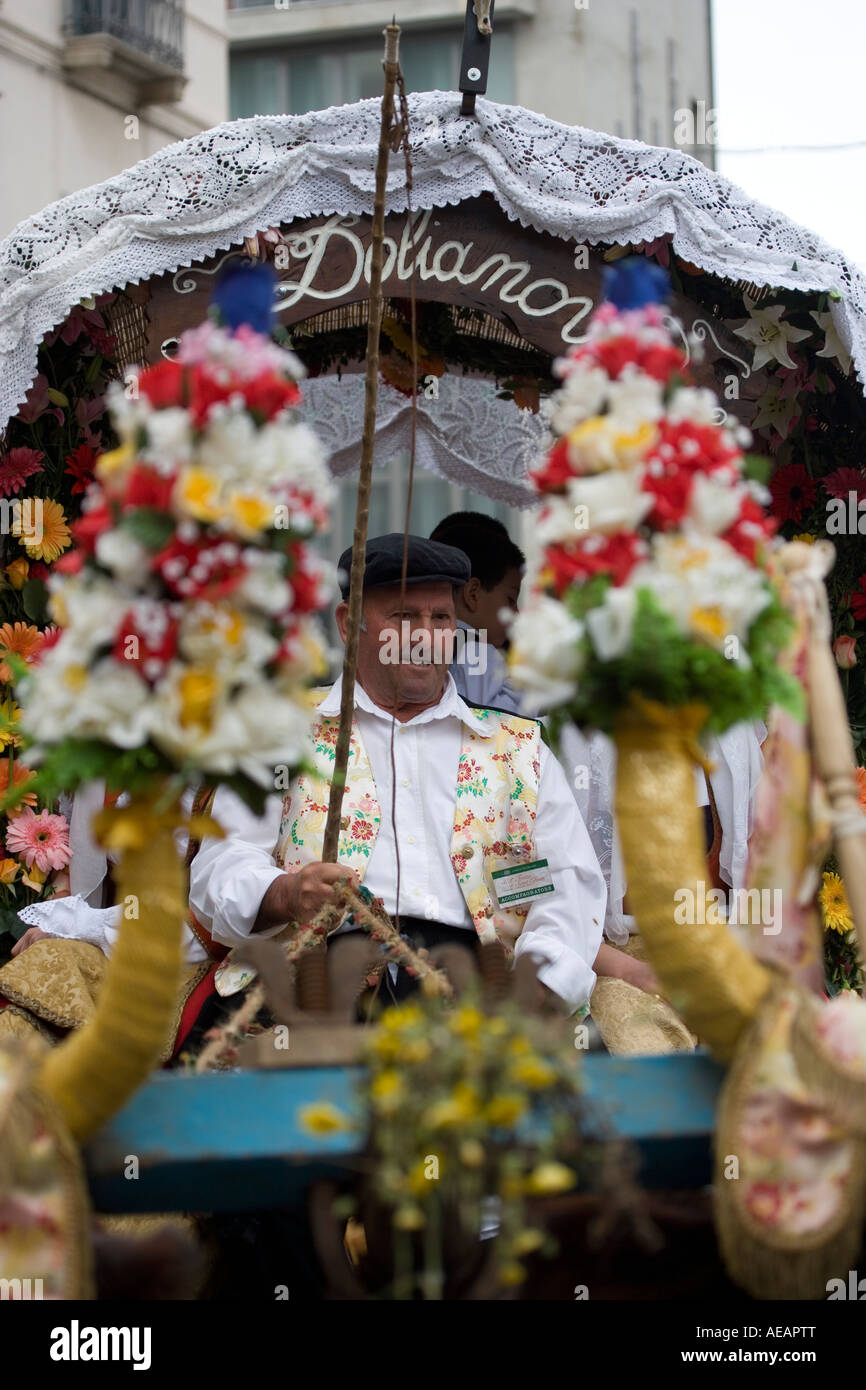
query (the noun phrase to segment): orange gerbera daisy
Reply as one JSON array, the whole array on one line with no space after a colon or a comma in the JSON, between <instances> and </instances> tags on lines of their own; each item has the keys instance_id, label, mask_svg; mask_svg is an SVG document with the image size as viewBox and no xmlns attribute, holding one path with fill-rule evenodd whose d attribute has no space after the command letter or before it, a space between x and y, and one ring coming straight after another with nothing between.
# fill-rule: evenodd
<instances>
[{"instance_id":1,"label":"orange gerbera daisy","mask_svg":"<svg viewBox=\"0 0 866 1390\"><path fill-rule=\"evenodd\" d=\"M858 786L859 801L862 808L866 811L866 768L858 767L856 771Z\"/></svg>"},{"instance_id":2,"label":"orange gerbera daisy","mask_svg":"<svg viewBox=\"0 0 866 1390\"><path fill-rule=\"evenodd\" d=\"M40 560L51 563L71 545L71 534L66 522L65 512L59 503L50 498L24 498L21 503L20 515L13 524L12 533L16 535L31 560Z\"/></svg>"},{"instance_id":3,"label":"orange gerbera daisy","mask_svg":"<svg viewBox=\"0 0 866 1390\"><path fill-rule=\"evenodd\" d=\"M9 757L2 757L0 761L0 804L4 801L11 791L16 792L24 785L35 780L36 775L34 771L19 762L13 762ZM37 799L35 791L24 793L10 810L9 815L14 815L25 807L35 807ZM10 769L12 774L10 789Z\"/></svg>"},{"instance_id":4,"label":"orange gerbera daisy","mask_svg":"<svg viewBox=\"0 0 866 1390\"><path fill-rule=\"evenodd\" d=\"M6 622L0 627L0 681L9 682L13 680L13 673L5 659L6 655L12 653L26 662L30 661L39 650L42 644L42 633L34 626L17 620L14 624Z\"/></svg>"}]
</instances>

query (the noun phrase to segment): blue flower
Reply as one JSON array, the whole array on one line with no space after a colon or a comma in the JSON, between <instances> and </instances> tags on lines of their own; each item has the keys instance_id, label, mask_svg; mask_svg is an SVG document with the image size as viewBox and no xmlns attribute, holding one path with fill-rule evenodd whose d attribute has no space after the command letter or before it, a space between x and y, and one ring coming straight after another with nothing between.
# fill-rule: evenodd
<instances>
[{"instance_id":1,"label":"blue flower","mask_svg":"<svg viewBox=\"0 0 866 1390\"><path fill-rule=\"evenodd\" d=\"M273 328L273 305L277 277L272 267L263 263L249 264L236 261L227 267L217 281L211 301L211 308L216 311L220 324L233 331L245 324L258 333L269 336Z\"/></svg>"},{"instance_id":2,"label":"blue flower","mask_svg":"<svg viewBox=\"0 0 866 1390\"><path fill-rule=\"evenodd\" d=\"M638 309L648 304L666 301L670 295L670 281L667 272L657 264L642 257L631 257L605 268L603 279L604 298L621 310Z\"/></svg>"}]
</instances>

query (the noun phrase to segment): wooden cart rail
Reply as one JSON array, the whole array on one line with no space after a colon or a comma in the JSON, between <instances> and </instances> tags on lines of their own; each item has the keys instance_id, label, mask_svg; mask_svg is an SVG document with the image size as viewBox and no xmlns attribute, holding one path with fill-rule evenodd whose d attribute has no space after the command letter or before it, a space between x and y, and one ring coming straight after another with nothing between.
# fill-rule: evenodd
<instances>
[{"instance_id":1,"label":"wooden cart rail","mask_svg":"<svg viewBox=\"0 0 866 1390\"><path fill-rule=\"evenodd\" d=\"M342 1131L325 1137L306 1133L299 1121L299 1111L309 1103L329 1101L350 1117L359 1114L356 1067L314 1067L283 1070L203 1075L155 1074L86 1146L85 1159L95 1210L109 1212L257 1210L296 1203L310 1182L321 1176L347 1176L359 1161L359 1134ZM650 1187L699 1188L711 1181L711 1139L723 1070L704 1053L623 1059L602 1053L590 1053L583 1059L585 1092L601 1122L618 1136L634 1141L642 1158L641 1180Z\"/></svg>"}]
</instances>

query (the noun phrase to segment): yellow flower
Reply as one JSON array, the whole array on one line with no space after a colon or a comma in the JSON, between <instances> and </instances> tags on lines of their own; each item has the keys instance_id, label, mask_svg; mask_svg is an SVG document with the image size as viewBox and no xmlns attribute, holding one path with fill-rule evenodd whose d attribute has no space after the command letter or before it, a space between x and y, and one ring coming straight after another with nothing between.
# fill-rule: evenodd
<instances>
[{"instance_id":1,"label":"yellow flower","mask_svg":"<svg viewBox=\"0 0 866 1390\"><path fill-rule=\"evenodd\" d=\"M556 1079L556 1074L553 1068L537 1056L526 1056L518 1060L511 1069L510 1075L513 1080L531 1090L543 1089L553 1084Z\"/></svg>"},{"instance_id":2,"label":"yellow flower","mask_svg":"<svg viewBox=\"0 0 866 1390\"><path fill-rule=\"evenodd\" d=\"M410 1170L406 1185L414 1197L427 1196L435 1182L441 1175L441 1163L436 1155L437 1161L433 1171L431 1171L429 1159L435 1156L431 1155L417 1161Z\"/></svg>"},{"instance_id":3,"label":"yellow flower","mask_svg":"<svg viewBox=\"0 0 866 1390\"><path fill-rule=\"evenodd\" d=\"M400 1073L393 1069L384 1070L373 1080L370 1090L374 1107L383 1114L393 1113L398 1107L405 1093L404 1083Z\"/></svg>"},{"instance_id":4,"label":"yellow flower","mask_svg":"<svg viewBox=\"0 0 866 1390\"><path fill-rule=\"evenodd\" d=\"M13 858L3 858L0 862L0 883L9 884L15 880L20 866L19 862Z\"/></svg>"},{"instance_id":5,"label":"yellow flower","mask_svg":"<svg viewBox=\"0 0 866 1390\"><path fill-rule=\"evenodd\" d=\"M307 1105L301 1108L298 1113L298 1117L301 1127L311 1134L323 1135L349 1129L350 1125L346 1117L332 1104L328 1102L321 1102Z\"/></svg>"},{"instance_id":6,"label":"yellow flower","mask_svg":"<svg viewBox=\"0 0 866 1390\"><path fill-rule=\"evenodd\" d=\"M62 673L62 681L73 691L80 691L86 685L88 674L87 669L83 664L75 663L67 667Z\"/></svg>"},{"instance_id":7,"label":"yellow flower","mask_svg":"<svg viewBox=\"0 0 866 1390\"><path fill-rule=\"evenodd\" d=\"M429 1040L422 1038L407 1040L403 1046L403 1057L406 1062L413 1063L422 1063L428 1060L432 1051Z\"/></svg>"},{"instance_id":8,"label":"yellow flower","mask_svg":"<svg viewBox=\"0 0 866 1390\"><path fill-rule=\"evenodd\" d=\"M393 1007L388 1009L384 1012L380 1021L380 1028L388 1032L401 1033L424 1022L424 1013L417 1004L407 1004Z\"/></svg>"},{"instance_id":9,"label":"yellow flower","mask_svg":"<svg viewBox=\"0 0 866 1390\"><path fill-rule=\"evenodd\" d=\"M792 541L799 541L808 544L814 544L816 539L815 535L808 533L798 533L791 537Z\"/></svg>"},{"instance_id":10,"label":"yellow flower","mask_svg":"<svg viewBox=\"0 0 866 1390\"><path fill-rule=\"evenodd\" d=\"M208 522L218 519L221 510L218 504L219 490L218 483L206 470L199 468L188 468L182 472L177 485L177 497L186 512L197 520Z\"/></svg>"},{"instance_id":11,"label":"yellow flower","mask_svg":"<svg viewBox=\"0 0 866 1390\"><path fill-rule=\"evenodd\" d=\"M487 1029L490 1036L503 1036L507 1031L508 1026L506 1020L499 1016L494 1016L488 1020Z\"/></svg>"},{"instance_id":12,"label":"yellow flower","mask_svg":"<svg viewBox=\"0 0 866 1390\"><path fill-rule=\"evenodd\" d=\"M48 870L41 870L35 863L28 869L22 868L21 882L37 891L42 888L48 876Z\"/></svg>"},{"instance_id":13,"label":"yellow flower","mask_svg":"<svg viewBox=\"0 0 866 1390\"><path fill-rule=\"evenodd\" d=\"M513 1057L522 1057L528 1055L533 1050L529 1041L523 1034L518 1034L509 1040L507 1047L507 1054Z\"/></svg>"},{"instance_id":14,"label":"yellow flower","mask_svg":"<svg viewBox=\"0 0 866 1390\"><path fill-rule=\"evenodd\" d=\"M252 534L260 532L273 526L275 517L274 503L265 497L255 494L236 494L229 500L228 513L243 533Z\"/></svg>"},{"instance_id":15,"label":"yellow flower","mask_svg":"<svg viewBox=\"0 0 866 1390\"><path fill-rule=\"evenodd\" d=\"M715 606L696 607L691 610L689 617L690 625L697 635L716 642L720 641L726 634L728 626L720 608Z\"/></svg>"},{"instance_id":16,"label":"yellow flower","mask_svg":"<svg viewBox=\"0 0 866 1390\"><path fill-rule=\"evenodd\" d=\"M22 556L6 566L4 571L8 578L10 585L16 590L20 591L29 574L29 563Z\"/></svg>"},{"instance_id":17,"label":"yellow flower","mask_svg":"<svg viewBox=\"0 0 866 1390\"><path fill-rule=\"evenodd\" d=\"M424 1122L432 1128L456 1127L477 1117L480 1108L478 1093L470 1084L461 1082L456 1084L450 1097L436 1102L425 1112Z\"/></svg>"},{"instance_id":18,"label":"yellow flower","mask_svg":"<svg viewBox=\"0 0 866 1390\"><path fill-rule=\"evenodd\" d=\"M20 738L16 731L21 712L19 705L10 698L0 702L0 749L19 744Z\"/></svg>"},{"instance_id":19,"label":"yellow flower","mask_svg":"<svg viewBox=\"0 0 866 1390\"><path fill-rule=\"evenodd\" d=\"M826 930L833 930L843 935L854 927L843 881L838 874L826 871L823 875L823 885L819 893L819 901Z\"/></svg>"},{"instance_id":20,"label":"yellow flower","mask_svg":"<svg viewBox=\"0 0 866 1390\"><path fill-rule=\"evenodd\" d=\"M180 679L181 710L180 723L185 727L193 724L209 728L212 720L212 707L219 688L219 682L212 672L202 667L190 667Z\"/></svg>"},{"instance_id":21,"label":"yellow flower","mask_svg":"<svg viewBox=\"0 0 866 1390\"><path fill-rule=\"evenodd\" d=\"M425 1218L421 1209L416 1206L404 1206L397 1209L394 1218L394 1225L398 1230L407 1231L421 1230L425 1224Z\"/></svg>"},{"instance_id":22,"label":"yellow flower","mask_svg":"<svg viewBox=\"0 0 866 1390\"><path fill-rule=\"evenodd\" d=\"M485 1149L478 1139L467 1139L461 1143L459 1151L461 1161L466 1167L477 1168L482 1166L485 1156Z\"/></svg>"},{"instance_id":23,"label":"yellow flower","mask_svg":"<svg viewBox=\"0 0 866 1390\"><path fill-rule=\"evenodd\" d=\"M450 1022L451 1031L459 1037L468 1038L477 1037L484 1023L484 1016L477 1008L470 1006L463 1006L455 1011L452 1016Z\"/></svg>"},{"instance_id":24,"label":"yellow flower","mask_svg":"<svg viewBox=\"0 0 866 1390\"><path fill-rule=\"evenodd\" d=\"M576 1177L573 1171L564 1165L554 1161L549 1161L538 1165L528 1177L526 1181L526 1190L533 1195L548 1195L569 1191L576 1184Z\"/></svg>"},{"instance_id":25,"label":"yellow flower","mask_svg":"<svg viewBox=\"0 0 866 1390\"><path fill-rule=\"evenodd\" d=\"M497 1128L506 1128L512 1126L526 1110L526 1101L522 1095L509 1093L500 1093L492 1098L485 1108L485 1119L491 1125Z\"/></svg>"},{"instance_id":26,"label":"yellow flower","mask_svg":"<svg viewBox=\"0 0 866 1390\"><path fill-rule=\"evenodd\" d=\"M388 1033L380 1030L372 1039L369 1044L369 1051L376 1057L383 1061L394 1061L401 1057L404 1045L400 1037L394 1033Z\"/></svg>"},{"instance_id":27,"label":"yellow flower","mask_svg":"<svg viewBox=\"0 0 866 1390\"><path fill-rule=\"evenodd\" d=\"M508 1261L501 1266L499 1273L500 1282L504 1285L509 1286L515 1286L520 1284L525 1281L526 1273L522 1265L517 1261Z\"/></svg>"},{"instance_id":28,"label":"yellow flower","mask_svg":"<svg viewBox=\"0 0 866 1390\"><path fill-rule=\"evenodd\" d=\"M528 1228L517 1233L510 1243L510 1249L514 1255L520 1256L531 1253L539 1249L544 1241L544 1233L536 1229Z\"/></svg>"},{"instance_id":29,"label":"yellow flower","mask_svg":"<svg viewBox=\"0 0 866 1390\"><path fill-rule=\"evenodd\" d=\"M59 503L49 498L26 498L21 500L21 507L12 523L12 534L16 535L31 560L41 560L51 563L71 545L71 536L63 509Z\"/></svg>"},{"instance_id":30,"label":"yellow flower","mask_svg":"<svg viewBox=\"0 0 866 1390\"><path fill-rule=\"evenodd\" d=\"M101 480L106 480L116 473L122 473L135 458L135 451L131 443L126 443L118 448L102 454L96 461L94 468L95 475Z\"/></svg>"}]
</instances>

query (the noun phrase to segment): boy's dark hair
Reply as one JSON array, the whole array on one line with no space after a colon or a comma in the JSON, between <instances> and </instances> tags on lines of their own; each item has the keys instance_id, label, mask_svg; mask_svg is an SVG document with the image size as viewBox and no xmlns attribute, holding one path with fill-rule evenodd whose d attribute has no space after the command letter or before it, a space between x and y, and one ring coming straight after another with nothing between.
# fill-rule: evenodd
<instances>
[{"instance_id":1,"label":"boy's dark hair","mask_svg":"<svg viewBox=\"0 0 866 1390\"><path fill-rule=\"evenodd\" d=\"M525 565L525 556L509 535L507 529L501 521L483 513L471 511L462 511L451 514L439 522L430 535L431 540L456 547L464 552L470 560L472 577L478 578L485 590L492 590L502 581L509 569L516 568L522 571Z\"/></svg>"}]
</instances>

